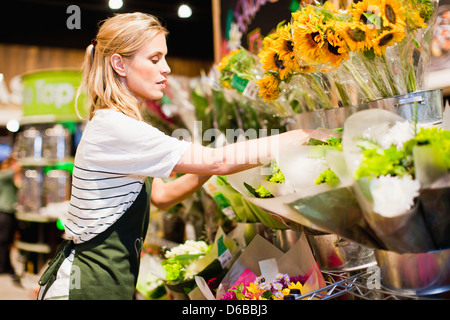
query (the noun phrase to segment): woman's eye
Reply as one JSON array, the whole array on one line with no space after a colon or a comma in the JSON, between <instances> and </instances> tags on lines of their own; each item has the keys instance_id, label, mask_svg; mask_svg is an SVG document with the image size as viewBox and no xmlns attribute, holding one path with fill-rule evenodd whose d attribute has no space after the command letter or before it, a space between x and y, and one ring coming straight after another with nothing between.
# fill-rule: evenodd
<instances>
[{"instance_id":1,"label":"woman's eye","mask_svg":"<svg viewBox=\"0 0 450 320\"><path fill-rule=\"evenodd\" d=\"M160 61L159 57L156 57L149 59L155 64L159 62Z\"/></svg>"}]
</instances>

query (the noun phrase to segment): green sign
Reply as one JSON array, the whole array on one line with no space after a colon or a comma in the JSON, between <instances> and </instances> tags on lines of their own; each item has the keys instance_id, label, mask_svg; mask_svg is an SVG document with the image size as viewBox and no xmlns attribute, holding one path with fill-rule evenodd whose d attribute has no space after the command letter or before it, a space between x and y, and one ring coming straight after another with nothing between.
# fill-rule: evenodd
<instances>
[{"instance_id":1,"label":"green sign","mask_svg":"<svg viewBox=\"0 0 450 320\"><path fill-rule=\"evenodd\" d=\"M22 76L23 88L23 102L22 104L24 117L30 116L53 115L59 119L79 119L75 107L75 98L77 89L80 84L82 74L81 70L63 69L57 70L45 70L28 73ZM83 109L85 99L80 97L78 108L80 114L85 115L84 108Z\"/></svg>"}]
</instances>

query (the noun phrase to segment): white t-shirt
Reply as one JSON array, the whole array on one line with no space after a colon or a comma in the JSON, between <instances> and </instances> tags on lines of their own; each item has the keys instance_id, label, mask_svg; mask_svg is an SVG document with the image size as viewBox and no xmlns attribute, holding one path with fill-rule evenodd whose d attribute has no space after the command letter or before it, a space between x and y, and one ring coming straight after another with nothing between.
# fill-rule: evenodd
<instances>
[{"instance_id":1,"label":"white t-shirt","mask_svg":"<svg viewBox=\"0 0 450 320\"><path fill-rule=\"evenodd\" d=\"M190 142L182 141L163 133L145 122L138 121L118 112L104 109L96 111L95 116L86 124L81 141L77 148L73 172L72 191L69 210L66 217L65 229L67 237L76 243L81 243L89 240L105 230L119 219L132 204L141 190L146 177L156 177L167 178L186 150L190 146ZM66 258L58 271L56 280L46 294L45 299L61 297L67 297L69 293L70 277L74 253L73 249L70 256Z\"/></svg>"},{"instance_id":2,"label":"white t-shirt","mask_svg":"<svg viewBox=\"0 0 450 320\"><path fill-rule=\"evenodd\" d=\"M69 210L66 219L66 234L75 244L87 241L104 231L122 216L132 204L141 190L146 177L168 177L190 143L167 135L147 123L133 119L119 112L104 109L97 111L92 120L87 123L80 143L76 152L72 182L72 192Z\"/></svg>"}]
</instances>

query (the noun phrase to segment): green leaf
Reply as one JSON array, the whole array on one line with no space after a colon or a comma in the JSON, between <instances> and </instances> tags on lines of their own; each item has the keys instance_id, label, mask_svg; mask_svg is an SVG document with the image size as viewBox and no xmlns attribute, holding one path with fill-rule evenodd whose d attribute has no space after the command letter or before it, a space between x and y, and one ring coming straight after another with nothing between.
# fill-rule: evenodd
<instances>
[{"instance_id":1,"label":"green leaf","mask_svg":"<svg viewBox=\"0 0 450 320\"><path fill-rule=\"evenodd\" d=\"M270 290L266 290L262 295L262 298L269 299L271 298L273 294L272 293Z\"/></svg>"},{"instance_id":2,"label":"green leaf","mask_svg":"<svg viewBox=\"0 0 450 320\"><path fill-rule=\"evenodd\" d=\"M245 182L244 181L244 185L246 189L250 192L250 194L256 197L260 197L259 196L255 189L250 185Z\"/></svg>"}]
</instances>

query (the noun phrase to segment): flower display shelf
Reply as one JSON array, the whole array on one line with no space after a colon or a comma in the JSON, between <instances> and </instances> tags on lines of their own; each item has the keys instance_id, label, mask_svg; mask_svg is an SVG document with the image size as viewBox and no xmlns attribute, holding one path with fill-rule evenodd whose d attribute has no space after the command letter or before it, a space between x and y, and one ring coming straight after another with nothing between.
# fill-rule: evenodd
<instances>
[{"instance_id":1,"label":"flower display shelf","mask_svg":"<svg viewBox=\"0 0 450 320\"><path fill-rule=\"evenodd\" d=\"M325 287L301 296L296 299L299 300L331 300L335 299L354 300L433 300L432 298L412 295L407 295L392 291L380 285L375 288L369 287L377 269L372 268L368 268L352 274L340 272L322 271L326 283Z\"/></svg>"}]
</instances>

